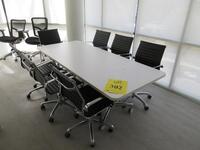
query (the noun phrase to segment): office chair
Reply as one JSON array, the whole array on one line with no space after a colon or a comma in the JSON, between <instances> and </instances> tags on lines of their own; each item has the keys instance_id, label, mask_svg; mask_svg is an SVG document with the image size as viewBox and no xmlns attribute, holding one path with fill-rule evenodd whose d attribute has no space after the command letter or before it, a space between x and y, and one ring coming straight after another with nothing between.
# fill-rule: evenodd
<instances>
[{"instance_id":1,"label":"office chair","mask_svg":"<svg viewBox=\"0 0 200 150\"><path fill-rule=\"evenodd\" d=\"M35 35L30 37L28 31L26 33L28 37L25 41L27 44L35 45L39 45L40 43L38 32L39 31L47 30L48 28L48 19L45 17L35 17L31 18L33 33Z\"/></svg>"},{"instance_id":2,"label":"office chair","mask_svg":"<svg viewBox=\"0 0 200 150\"><path fill-rule=\"evenodd\" d=\"M46 30L38 31L39 38L40 40L40 44L43 45L47 45L52 44L61 43L61 40L57 29L49 29L51 30Z\"/></svg>"},{"instance_id":3,"label":"office chair","mask_svg":"<svg viewBox=\"0 0 200 150\"><path fill-rule=\"evenodd\" d=\"M38 31L38 34L40 45L46 45L59 43L63 42L61 40L57 29L51 29L47 30L44 30ZM39 52L35 52L35 53L31 55L31 58L38 54L40 54L40 57L43 62L44 60L44 56L43 58L44 54L43 56L40 51Z\"/></svg>"},{"instance_id":4,"label":"office chair","mask_svg":"<svg viewBox=\"0 0 200 150\"><path fill-rule=\"evenodd\" d=\"M93 40L93 46L98 47L102 49L106 50L109 48L107 46L109 39L111 33L109 32L98 30L97 29Z\"/></svg>"},{"instance_id":5,"label":"office chair","mask_svg":"<svg viewBox=\"0 0 200 150\"><path fill-rule=\"evenodd\" d=\"M66 138L70 137L70 133L72 129L81 125L88 123L90 132L90 144L93 148L95 145L95 143L93 129L93 122L99 122L101 126L104 125L108 127L109 127L109 131L112 132L115 126L106 124L105 121L112 107L113 103L113 101L111 101L104 97L99 93L96 91L91 87L89 85L83 86L80 88L78 88L75 81L66 76L53 66L52 71L53 69L53 73L52 75L59 85L59 97L65 99L69 100L75 109L76 113L77 113L85 119L83 120L69 128L67 130L65 134ZM104 117L101 119L95 119L95 116L101 112L104 112L102 111L106 111Z\"/></svg>"},{"instance_id":6,"label":"office chair","mask_svg":"<svg viewBox=\"0 0 200 150\"><path fill-rule=\"evenodd\" d=\"M161 45L157 44L144 41L140 41L140 43L137 51L135 57L132 57L136 60L135 61L146 65L154 68L157 69L163 68L163 66L159 64L161 64L162 57L164 53L166 47L165 45Z\"/></svg>"},{"instance_id":7,"label":"office chair","mask_svg":"<svg viewBox=\"0 0 200 150\"><path fill-rule=\"evenodd\" d=\"M42 45L46 45L59 43L61 42L59 34L57 29L52 29L48 30L38 31L39 38L40 40L40 44ZM51 112L49 116L49 122L54 122L54 116L55 112L58 108L60 106L63 104L67 104L64 100L60 99L56 99L58 100L53 100L41 103L41 109L44 110L45 110L45 105L55 103L55 105ZM78 79L73 76L72 75L71 73L64 70L63 70L61 66L60 67L58 63L57 66L57 67L59 66L59 70L66 73L64 74L72 78L76 81L77 84L82 84L82 82ZM55 83L51 83L46 87L45 88L46 92L49 93L50 93L49 90L51 89L50 85Z\"/></svg>"},{"instance_id":8,"label":"office chair","mask_svg":"<svg viewBox=\"0 0 200 150\"><path fill-rule=\"evenodd\" d=\"M143 64L154 68L157 69L163 68L163 65L161 65L161 62L166 46L164 45L157 44L144 41L140 41L140 43L137 51L134 58L136 62L142 63ZM133 99L135 97L143 104L144 108L145 111L149 109L149 107L146 103L140 96L142 95L146 95L148 99L151 99L151 94L147 92L137 92L132 95ZM132 110L132 108L130 108L129 112L133 111Z\"/></svg>"},{"instance_id":9,"label":"office chair","mask_svg":"<svg viewBox=\"0 0 200 150\"><path fill-rule=\"evenodd\" d=\"M11 19L11 27L10 36L6 36L4 32L4 30L0 30L2 36L0 38L0 42L9 43L10 46L11 44L11 46L17 44L21 42L23 38L25 38L24 34L26 22L26 20L22 19L18 20L20 19ZM6 58L16 52L15 51L12 47L11 49L11 52L7 54L1 58L0 59L1 60L6 60ZM17 59L14 60L17 61Z\"/></svg>"},{"instance_id":10,"label":"office chair","mask_svg":"<svg viewBox=\"0 0 200 150\"><path fill-rule=\"evenodd\" d=\"M22 68L23 68L29 71L30 75L36 82L33 87L34 87L27 95L27 99L30 99L33 92L43 88L48 85L48 90L46 93L45 101L47 101L49 96L58 93L58 86L56 82L53 82L52 78L50 76L51 70L52 72L52 65L54 65L55 64L51 61L44 62L38 65L37 65L30 60L25 54L16 49L16 52L20 58L20 60ZM47 84L51 84L49 85Z\"/></svg>"},{"instance_id":11,"label":"office chair","mask_svg":"<svg viewBox=\"0 0 200 150\"><path fill-rule=\"evenodd\" d=\"M54 116L56 111L59 107L63 105L67 105L73 108L74 109L75 109L71 104L70 106L70 102L69 104L66 99L60 98L62 97L57 96L56 100L51 100L44 102L41 103L41 107L40 107L42 111L46 110L46 107L45 106L49 104L55 104L49 116L49 122L52 123L54 122ZM84 85L84 83L79 79L78 79L75 77L69 72L64 71L59 68L58 70L64 74L66 76L70 78L75 81L77 86L80 87ZM56 82L55 84L55 80L54 82L52 82L45 86L45 89L46 93L50 93L54 94L50 91L52 91L52 84L53 86L58 83ZM74 117L77 118L80 116L76 113L74 113Z\"/></svg>"},{"instance_id":12,"label":"office chair","mask_svg":"<svg viewBox=\"0 0 200 150\"><path fill-rule=\"evenodd\" d=\"M125 57L129 58L127 57L131 56L130 51L130 49L132 44L133 38L134 37L129 37L116 34L112 43L111 48L110 48L112 53Z\"/></svg>"}]
</instances>

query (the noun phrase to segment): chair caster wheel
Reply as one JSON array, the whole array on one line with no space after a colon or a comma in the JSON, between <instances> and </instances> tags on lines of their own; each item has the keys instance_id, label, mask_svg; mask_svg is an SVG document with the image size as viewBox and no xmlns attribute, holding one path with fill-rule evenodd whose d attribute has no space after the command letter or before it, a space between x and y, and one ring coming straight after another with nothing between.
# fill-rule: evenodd
<instances>
[{"instance_id":1,"label":"chair caster wheel","mask_svg":"<svg viewBox=\"0 0 200 150\"><path fill-rule=\"evenodd\" d=\"M31 97L29 93L27 96L27 99L30 99Z\"/></svg>"},{"instance_id":2,"label":"chair caster wheel","mask_svg":"<svg viewBox=\"0 0 200 150\"><path fill-rule=\"evenodd\" d=\"M72 135L67 131L65 134L65 137L68 138Z\"/></svg>"},{"instance_id":3,"label":"chair caster wheel","mask_svg":"<svg viewBox=\"0 0 200 150\"><path fill-rule=\"evenodd\" d=\"M150 107L146 106L144 108L145 111L149 110L149 108Z\"/></svg>"},{"instance_id":4,"label":"chair caster wheel","mask_svg":"<svg viewBox=\"0 0 200 150\"><path fill-rule=\"evenodd\" d=\"M54 118L50 117L49 120L50 123L53 123L54 122Z\"/></svg>"},{"instance_id":5,"label":"chair caster wheel","mask_svg":"<svg viewBox=\"0 0 200 150\"><path fill-rule=\"evenodd\" d=\"M114 131L114 126L112 125L108 128L108 132L110 132L110 133Z\"/></svg>"},{"instance_id":6,"label":"chair caster wheel","mask_svg":"<svg viewBox=\"0 0 200 150\"><path fill-rule=\"evenodd\" d=\"M44 100L45 102L49 100L48 99L47 96Z\"/></svg>"},{"instance_id":7,"label":"chair caster wheel","mask_svg":"<svg viewBox=\"0 0 200 150\"><path fill-rule=\"evenodd\" d=\"M74 112L74 116L73 114L74 118L78 119L79 118L79 114L75 113Z\"/></svg>"},{"instance_id":8,"label":"chair caster wheel","mask_svg":"<svg viewBox=\"0 0 200 150\"><path fill-rule=\"evenodd\" d=\"M129 108L128 111L129 114L132 114L133 112L133 108Z\"/></svg>"},{"instance_id":9,"label":"chair caster wheel","mask_svg":"<svg viewBox=\"0 0 200 150\"><path fill-rule=\"evenodd\" d=\"M153 97L150 95L148 95L147 98L150 99Z\"/></svg>"},{"instance_id":10,"label":"chair caster wheel","mask_svg":"<svg viewBox=\"0 0 200 150\"><path fill-rule=\"evenodd\" d=\"M90 143L90 147L95 147L95 142L94 141Z\"/></svg>"},{"instance_id":11,"label":"chair caster wheel","mask_svg":"<svg viewBox=\"0 0 200 150\"><path fill-rule=\"evenodd\" d=\"M41 105L40 107L42 111L45 111L46 109L44 105Z\"/></svg>"}]
</instances>

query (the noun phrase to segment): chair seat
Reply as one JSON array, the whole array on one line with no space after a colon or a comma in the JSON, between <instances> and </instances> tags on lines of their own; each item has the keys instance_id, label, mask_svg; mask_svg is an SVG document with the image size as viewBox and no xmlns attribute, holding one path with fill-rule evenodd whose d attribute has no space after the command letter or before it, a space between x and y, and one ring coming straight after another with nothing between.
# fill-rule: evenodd
<instances>
[{"instance_id":1,"label":"chair seat","mask_svg":"<svg viewBox=\"0 0 200 150\"><path fill-rule=\"evenodd\" d=\"M28 44L35 45L39 45L40 43L40 41L38 37L29 37L24 41Z\"/></svg>"},{"instance_id":2,"label":"chair seat","mask_svg":"<svg viewBox=\"0 0 200 150\"><path fill-rule=\"evenodd\" d=\"M55 81L51 81L53 82L49 83L45 89L47 93L51 95L54 94L58 93L59 91L58 83Z\"/></svg>"},{"instance_id":3,"label":"chair seat","mask_svg":"<svg viewBox=\"0 0 200 150\"><path fill-rule=\"evenodd\" d=\"M20 38L15 37L5 36L1 37L0 38L0 42L10 43L14 43L15 41L19 39Z\"/></svg>"},{"instance_id":4,"label":"chair seat","mask_svg":"<svg viewBox=\"0 0 200 150\"><path fill-rule=\"evenodd\" d=\"M85 103L91 102L93 100L99 97L103 97L104 98L100 101L89 107L88 111L84 111L84 115L87 117L90 117L94 115L102 110L107 107L113 104L113 101L109 100L110 99L105 98L99 93L91 87L88 85L80 89L80 91L83 97L86 101Z\"/></svg>"}]
</instances>

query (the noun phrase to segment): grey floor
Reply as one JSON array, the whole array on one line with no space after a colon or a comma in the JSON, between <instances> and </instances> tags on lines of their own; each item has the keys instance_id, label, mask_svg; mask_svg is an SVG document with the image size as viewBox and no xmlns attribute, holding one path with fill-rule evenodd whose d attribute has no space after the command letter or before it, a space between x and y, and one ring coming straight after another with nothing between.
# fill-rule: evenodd
<instances>
[{"instance_id":1,"label":"grey floor","mask_svg":"<svg viewBox=\"0 0 200 150\"><path fill-rule=\"evenodd\" d=\"M71 110L64 106L56 112L55 123L51 124L48 121L48 115L52 107L47 108L46 112L40 111L40 104L43 100L44 92L42 91L34 93L32 99L28 101L26 97L27 92L31 89L34 82L29 75L27 71L22 69L19 64L14 62L12 57L5 61L0 61L0 123L1 127L0 132L0 150L76 150L93 149L88 146L89 140L88 126L83 126L74 130L70 138L66 139L64 136L65 129L80 120L75 119ZM144 90L151 92L153 96L152 100L149 100L150 110L146 112L143 111L142 106L138 103L136 105L132 115L128 115L127 110L115 107L107 120L116 126L114 133L109 133L106 131L98 131L97 125L95 128L95 133L96 145L95 149L100 150L166 150L200 150L200 105L196 104L189 100L154 85L150 85Z\"/></svg>"}]
</instances>

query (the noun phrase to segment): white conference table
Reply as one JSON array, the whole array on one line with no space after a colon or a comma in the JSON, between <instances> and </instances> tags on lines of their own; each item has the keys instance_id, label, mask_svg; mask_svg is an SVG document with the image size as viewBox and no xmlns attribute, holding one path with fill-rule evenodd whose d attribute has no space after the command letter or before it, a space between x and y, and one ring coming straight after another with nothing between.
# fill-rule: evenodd
<instances>
[{"instance_id":1,"label":"white conference table","mask_svg":"<svg viewBox=\"0 0 200 150\"><path fill-rule=\"evenodd\" d=\"M136 62L108 52L79 41L74 41L72 42L66 42L38 47L40 51L49 57L54 60L89 84L105 96L111 100L116 101L120 100L129 96L137 90L145 86L146 85L156 81L165 76L165 73L163 72L147 66ZM128 81L127 94L123 95L117 94L112 94L104 91L104 87L109 79L124 80Z\"/></svg>"}]
</instances>

